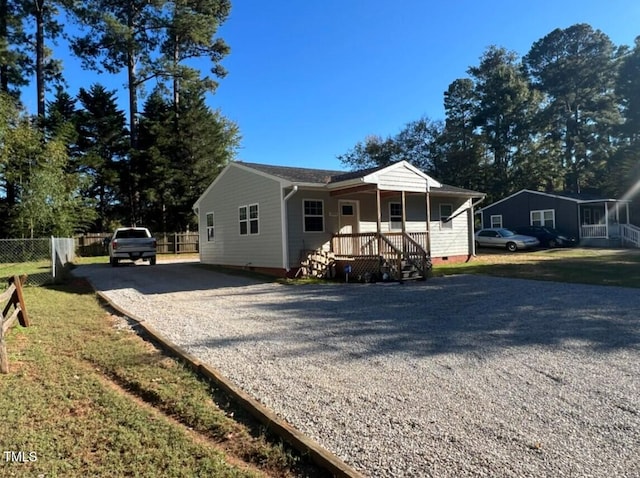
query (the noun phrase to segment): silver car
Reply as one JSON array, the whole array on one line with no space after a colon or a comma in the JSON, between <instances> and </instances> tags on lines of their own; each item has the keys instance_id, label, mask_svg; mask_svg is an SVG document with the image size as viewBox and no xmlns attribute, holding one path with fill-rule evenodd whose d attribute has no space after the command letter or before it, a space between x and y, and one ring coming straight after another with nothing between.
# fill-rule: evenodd
<instances>
[{"instance_id":1,"label":"silver car","mask_svg":"<svg viewBox=\"0 0 640 478\"><path fill-rule=\"evenodd\" d=\"M538 246L540 243L538 239L534 237L524 235L520 235L508 229L502 228L486 228L478 231L475 235L475 241L476 247L489 247L506 248L509 252L514 252L520 249L525 249Z\"/></svg>"}]
</instances>

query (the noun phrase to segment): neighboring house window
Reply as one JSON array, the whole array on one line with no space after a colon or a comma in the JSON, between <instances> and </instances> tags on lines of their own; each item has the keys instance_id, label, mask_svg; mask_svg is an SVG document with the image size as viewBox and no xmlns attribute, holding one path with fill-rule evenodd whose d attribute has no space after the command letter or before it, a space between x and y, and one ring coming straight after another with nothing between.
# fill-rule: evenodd
<instances>
[{"instance_id":1,"label":"neighboring house window","mask_svg":"<svg viewBox=\"0 0 640 478\"><path fill-rule=\"evenodd\" d=\"M304 232L324 232L324 225L323 202L322 200L303 200L303 208L304 224L303 222Z\"/></svg>"},{"instance_id":2,"label":"neighboring house window","mask_svg":"<svg viewBox=\"0 0 640 478\"><path fill-rule=\"evenodd\" d=\"M502 215L491 215L490 219L491 223L491 228L503 228Z\"/></svg>"},{"instance_id":3,"label":"neighboring house window","mask_svg":"<svg viewBox=\"0 0 640 478\"><path fill-rule=\"evenodd\" d=\"M542 226L546 227L555 228L555 210L536 210L530 212L531 226Z\"/></svg>"},{"instance_id":4,"label":"neighboring house window","mask_svg":"<svg viewBox=\"0 0 640 478\"><path fill-rule=\"evenodd\" d=\"M452 229L453 225L451 220L449 220L453 213L453 206L450 204L440 204L439 208L440 212L440 221L441 229Z\"/></svg>"},{"instance_id":5,"label":"neighboring house window","mask_svg":"<svg viewBox=\"0 0 640 478\"><path fill-rule=\"evenodd\" d=\"M402 230L402 203L390 202L389 205L389 230Z\"/></svg>"},{"instance_id":6,"label":"neighboring house window","mask_svg":"<svg viewBox=\"0 0 640 478\"><path fill-rule=\"evenodd\" d=\"M253 205L239 207L239 219L240 235L255 234L259 234L259 208L257 203Z\"/></svg>"},{"instance_id":7,"label":"neighboring house window","mask_svg":"<svg viewBox=\"0 0 640 478\"><path fill-rule=\"evenodd\" d=\"M209 242L213 242L214 240L215 233L214 232L214 214L215 213L211 212L206 214L206 221L207 241Z\"/></svg>"}]
</instances>

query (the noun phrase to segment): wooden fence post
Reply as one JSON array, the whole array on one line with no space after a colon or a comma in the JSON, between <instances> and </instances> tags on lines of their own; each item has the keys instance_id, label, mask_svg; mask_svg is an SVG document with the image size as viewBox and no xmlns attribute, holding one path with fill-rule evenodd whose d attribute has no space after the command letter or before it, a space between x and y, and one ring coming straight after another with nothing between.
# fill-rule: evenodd
<instances>
[{"instance_id":1,"label":"wooden fence post","mask_svg":"<svg viewBox=\"0 0 640 478\"><path fill-rule=\"evenodd\" d=\"M6 348L5 336L17 317L22 326L26 327L30 325L30 321L27 312L23 294L22 287L26 282L27 276L25 275L19 276L15 275L9 282L9 288L0 295L0 304L7 299L9 299L0 316L0 372L5 374L9 372L8 356ZM8 315L12 305L15 311L10 315Z\"/></svg>"}]
</instances>

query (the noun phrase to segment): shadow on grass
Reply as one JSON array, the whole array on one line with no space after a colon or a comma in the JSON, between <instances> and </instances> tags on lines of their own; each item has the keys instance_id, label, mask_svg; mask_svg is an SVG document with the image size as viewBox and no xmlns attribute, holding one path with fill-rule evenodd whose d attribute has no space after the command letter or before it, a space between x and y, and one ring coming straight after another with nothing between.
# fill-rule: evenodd
<instances>
[{"instance_id":1,"label":"shadow on grass","mask_svg":"<svg viewBox=\"0 0 640 478\"><path fill-rule=\"evenodd\" d=\"M519 261L516 257L512 263L492 263L472 262L459 267L435 268L433 276L443 276L462 273L469 274L483 274L501 277L509 277L570 283L577 283L599 285L607 285L640 288L640 255L632 254L617 253L597 256L549 258L542 258L535 260L531 255Z\"/></svg>"}]
</instances>

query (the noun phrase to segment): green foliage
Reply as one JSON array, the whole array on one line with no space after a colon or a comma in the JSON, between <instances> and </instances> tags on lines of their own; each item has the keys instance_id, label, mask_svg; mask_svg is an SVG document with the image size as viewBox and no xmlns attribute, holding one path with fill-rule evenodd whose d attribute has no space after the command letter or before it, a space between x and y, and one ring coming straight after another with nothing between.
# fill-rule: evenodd
<instances>
[{"instance_id":1,"label":"green foliage","mask_svg":"<svg viewBox=\"0 0 640 478\"><path fill-rule=\"evenodd\" d=\"M556 29L534 44L524 59L524 64L535 85L545 96L545 121L553 127L550 137L559 144L562 154L560 160L564 175L565 188L579 192L586 187L600 187L605 166L614 151L613 145L609 140L616 125L620 123L620 119L614 91L618 51L606 34L585 24L577 24L565 29Z\"/></svg>"},{"instance_id":2,"label":"green foliage","mask_svg":"<svg viewBox=\"0 0 640 478\"><path fill-rule=\"evenodd\" d=\"M88 91L81 87L78 98L82 107L75 116L75 123L77 134L77 149L82 152L77 161L77 171L88 179L87 186L83 189L82 194L96 203L97 218L93 228L98 231L105 231L108 220L118 214L117 204L120 193L123 189L123 180L127 176L122 172L128 167L127 158L129 139L124 112L118 108L114 91L108 91L101 85L93 84Z\"/></svg>"},{"instance_id":3,"label":"green foliage","mask_svg":"<svg viewBox=\"0 0 640 478\"><path fill-rule=\"evenodd\" d=\"M146 103L140 124L140 150L132 159L131 171L134 178L139 183L140 201L139 221L156 230L184 230L195 225L195 217L192 211L192 205L224 166L234 157L240 138L237 126L223 117L218 111L213 111L205 105L203 90L184 90L177 114L175 104L163 97L159 90L155 91Z\"/></svg>"},{"instance_id":4,"label":"green foliage","mask_svg":"<svg viewBox=\"0 0 640 478\"><path fill-rule=\"evenodd\" d=\"M444 104L446 116L445 125L441 135L437 139L439 151L435 158L433 173L440 181L475 190L486 191L488 186L485 173L488 169L483 166L485 154L482 142L474 124L474 113L476 106L476 100L473 81L468 78L456 80L450 84L444 96Z\"/></svg>"},{"instance_id":5,"label":"green foliage","mask_svg":"<svg viewBox=\"0 0 640 478\"><path fill-rule=\"evenodd\" d=\"M6 197L4 206L7 212L8 220L4 222L2 234L23 237L36 237L52 235L69 236L92 220L94 216L92 204L85 201L78 195L84 178L68 170L69 159L66 146L61 140L54 138L47 140L42 132L34 126L28 117L18 110L11 98L5 96L0 98L0 108L5 113L0 120L0 176L5 180L5 190L12 192L12 198Z\"/></svg>"},{"instance_id":6,"label":"green foliage","mask_svg":"<svg viewBox=\"0 0 640 478\"><path fill-rule=\"evenodd\" d=\"M408 123L396 136L384 138L377 136L369 136L362 142L357 143L353 149L337 158L353 169L362 169L380 166L385 166L401 160L406 160L418 167L427 170L433 170L435 150L435 141L439 136L443 125L424 117L418 120Z\"/></svg>"},{"instance_id":7,"label":"green foliage","mask_svg":"<svg viewBox=\"0 0 640 478\"><path fill-rule=\"evenodd\" d=\"M0 0L0 92L13 95L16 99L19 95L19 88L28 84L28 76L31 72L31 57L28 50L27 34L24 29L25 13L21 7L21 0Z\"/></svg>"},{"instance_id":8,"label":"green foliage","mask_svg":"<svg viewBox=\"0 0 640 478\"><path fill-rule=\"evenodd\" d=\"M621 195L640 183L640 54L640 36L633 49L615 46L607 35L583 23L564 29L557 29L536 42L521 61L515 53L498 46L490 46L481 57L479 64L468 69L469 77L454 80L444 94L445 120L443 127L423 129L412 127L422 121L411 123L398 135L384 139L371 135L338 158L347 166L354 169L387 165L403 159L410 161L444 182L487 193L489 201L499 199L522 188L547 191L588 190L602 194Z\"/></svg>"}]
</instances>

